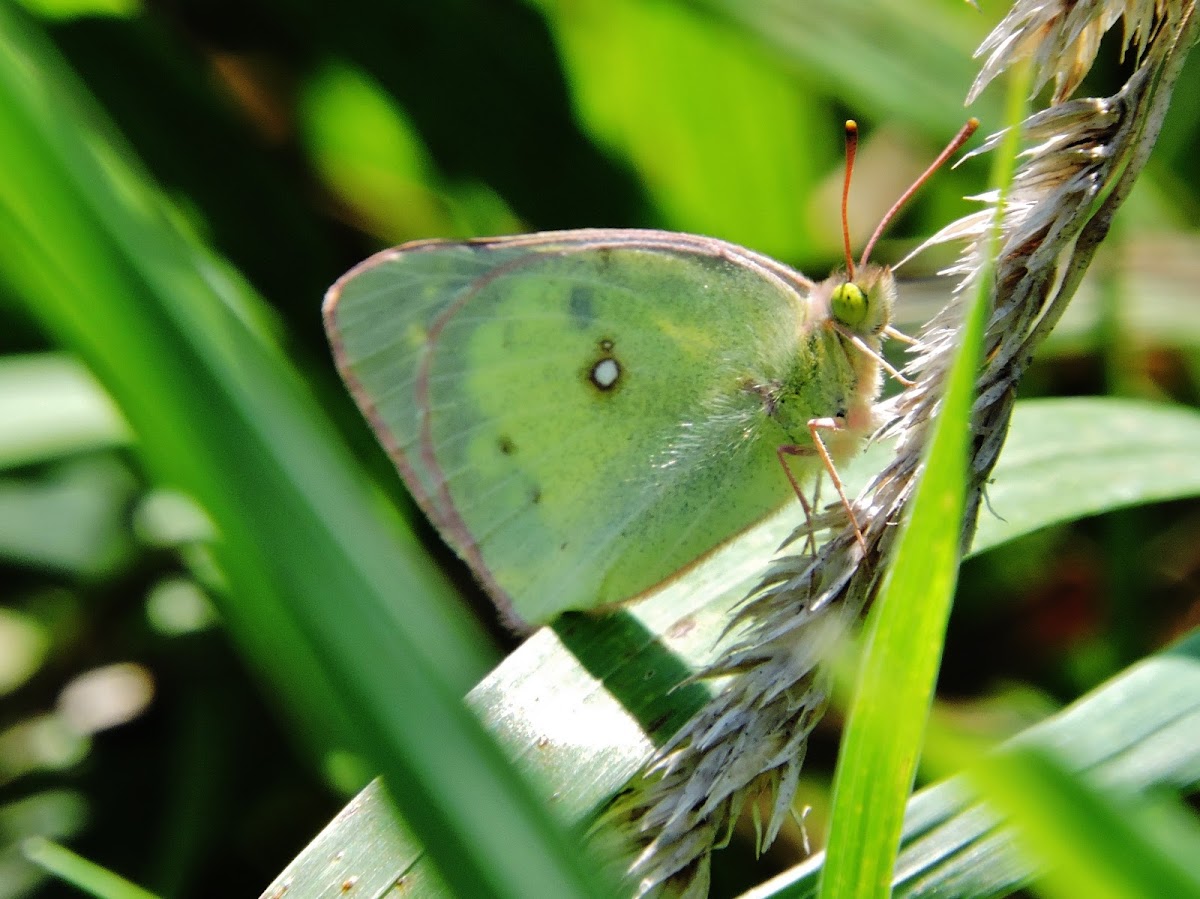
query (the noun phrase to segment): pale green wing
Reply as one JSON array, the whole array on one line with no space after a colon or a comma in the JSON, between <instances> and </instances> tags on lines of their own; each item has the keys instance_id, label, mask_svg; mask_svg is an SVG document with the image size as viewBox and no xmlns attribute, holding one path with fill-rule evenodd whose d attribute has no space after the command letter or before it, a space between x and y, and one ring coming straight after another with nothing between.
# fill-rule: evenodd
<instances>
[{"instance_id":1,"label":"pale green wing","mask_svg":"<svg viewBox=\"0 0 1200 899\"><path fill-rule=\"evenodd\" d=\"M625 601L661 583L792 497L774 451L789 439L767 413L761 388L783 378L808 345L810 282L776 262L720 241L660 231L575 231L462 243L424 242L381 253L351 272L329 291L326 322L343 375L422 507L503 608L526 621L544 622L559 612Z\"/></svg>"}]
</instances>

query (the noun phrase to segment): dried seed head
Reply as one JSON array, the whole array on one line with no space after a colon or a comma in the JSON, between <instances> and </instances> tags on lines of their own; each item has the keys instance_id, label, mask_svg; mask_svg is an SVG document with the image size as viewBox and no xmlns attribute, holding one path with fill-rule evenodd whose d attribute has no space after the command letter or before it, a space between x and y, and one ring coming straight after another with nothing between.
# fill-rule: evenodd
<instances>
[{"instance_id":1,"label":"dried seed head","mask_svg":"<svg viewBox=\"0 0 1200 899\"><path fill-rule=\"evenodd\" d=\"M1053 77L1055 84L1052 101L1056 105L1072 95L1090 69L1102 37L1119 19L1124 18L1122 55L1133 45L1136 62L1140 63L1153 30L1180 22L1188 3L1183 0L1018 0L1007 15L978 48L975 57L988 57L968 94L967 102L971 103L994 78L1017 61L1028 58L1033 60L1036 76L1032 87L1035 94Z\"/></svg>"}]
</instances>

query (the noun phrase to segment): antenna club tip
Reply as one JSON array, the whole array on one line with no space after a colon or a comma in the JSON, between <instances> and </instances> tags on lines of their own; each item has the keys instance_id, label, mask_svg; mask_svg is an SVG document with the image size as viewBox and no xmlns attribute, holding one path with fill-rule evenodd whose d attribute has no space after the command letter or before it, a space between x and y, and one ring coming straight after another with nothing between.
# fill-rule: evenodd
<instances>
[{"instance_id":1,"label":"antenna club tip","mask_svg":"<svg viewBox=\"0 0 1200 899\"><path fill-rule=\"evenodd\" d=\"M967 120L966 124L966 128L970 130L972 133L978 128L980 124L980 120L976 117L972 117Z\"/></svg>"},{"instance_id":2,"label":"antenna club tip","mask_svg":"<svg viewBox=\"0 0 1200 899\"><path fill-rule=\"evenodd\" d=\"M858 130L856 120L850 119L845 121L845 130L847 134L856 134Z\"/></svg>"}]
</instances>

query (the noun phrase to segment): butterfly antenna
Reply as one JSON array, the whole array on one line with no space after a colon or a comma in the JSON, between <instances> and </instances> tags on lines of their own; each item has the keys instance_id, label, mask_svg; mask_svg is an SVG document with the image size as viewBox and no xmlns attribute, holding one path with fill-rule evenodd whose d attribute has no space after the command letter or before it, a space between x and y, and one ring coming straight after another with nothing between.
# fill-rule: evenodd
<instances>
[{"instance_id":1,"label":"butterfly antenna","mask_svg":"<svg viewBox=\"0 0 1200 899\"><path fill-rule=\"evenodd\" d=\"M979 119L971 118L919 178L905 191L884 216L868 242L859 263L860 267L865 266L872 250L886 228L896 216L900 210L911 198L947 160L951 156L967 142L979 126Z\"/></svg>"},{"instance_id":2,"label":"butterfly antenna","mask_svg":"<svg viewBox=\"0 0 1200 899\"><path fill-rule=\"evenodd\" d=\"M845 150L846 158L844 182L841 207L841 216L843 237L848 279L853 282L855 275L855 267L852 255L848 222L848 199L852 173L858 142L858 128L855 120L847 120L845 124Z\"/></svg>"}]
</instances>

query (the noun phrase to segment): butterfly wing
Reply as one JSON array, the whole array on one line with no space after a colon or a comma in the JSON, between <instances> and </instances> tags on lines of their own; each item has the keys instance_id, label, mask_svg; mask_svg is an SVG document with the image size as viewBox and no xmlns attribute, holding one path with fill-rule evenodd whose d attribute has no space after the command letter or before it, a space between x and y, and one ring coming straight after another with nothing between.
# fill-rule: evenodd
<instances>
[{"instance_id":1,"label":"butterfly wing","mask_svg":"<svg viewBox=\"0 0 1200 899\"><path fill-rule=\"evenodd\" d=\"M550 233L461 243L420 242L377 254L332 287L326 303L326 323L343 376L423 509L504 610L526 621L544 622L559 612L625 601L659 584L782 505L792 495L774 454L787 437L767 413L764 388L793 369L810 326L807 279L771 260L721 241L663 232L600 230Z\"/></svg>"}]
</instances>

